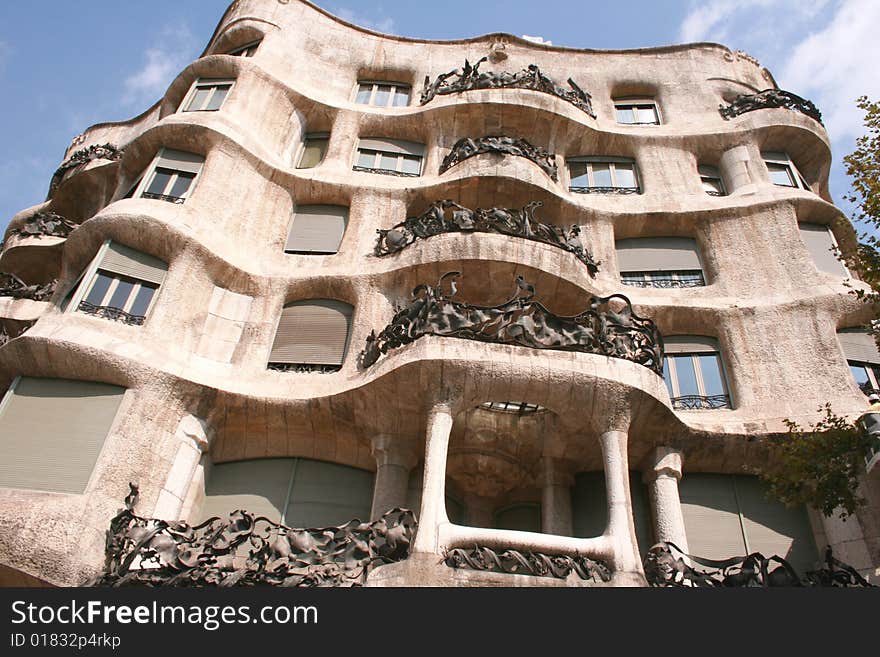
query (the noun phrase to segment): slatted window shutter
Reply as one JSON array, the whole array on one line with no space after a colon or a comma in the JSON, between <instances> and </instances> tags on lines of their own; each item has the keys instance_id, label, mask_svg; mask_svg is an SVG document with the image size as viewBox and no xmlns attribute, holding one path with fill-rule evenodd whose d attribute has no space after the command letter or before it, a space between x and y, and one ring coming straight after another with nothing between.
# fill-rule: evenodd
<instances>
[{"instance_id":1,"label":"slatted window shutter","mask_svg":"<svg viewBox=\"0 0 880 657\"><path fill-rule=\"evenodd\" d=\"M156 166L169 169L196 174L199 173L204 162L204 157L201 155L167 148L163 148L156 162Z\"/></svg>"},{"instance_id":2,"label":"slatted window shutter","mask_svg":"<svg viewBox=\"0 0 880 657\"><path fill-rule=\"evenodd\" d=\"M719 349L717 341L713 338L704 336L673 335L675 336L664 336L664 351L666 354L689 353L718 353Z\"/></svg>"},{"instance_id":3,"label":"slatted window shutter","mask_svg":"<svg viewBox=\"0 0 880 657\"><path fill-rule=\"evenodd\" d=\"M389 153L417 156L418 157L424 157L425 151L425 145L414 142L393 139L381 138L362 138L359 142L358 149L372 150Z\"/></svg>"},{"instance_id":4,"label":"slatted window shutter","mask_svg":"<svg viewBox=\"0 0 880 657\"><path fill-rule=\"evenodd\" d=\"M697 244L694 239L674 237L650 237L619 240L616 244L619 271L624 272L702 270Z\"/></svg>"},{"instance_id":5,"label":"slatted window shutter","mask_svg":"<svg viewBox=\"0 0 880 657\"><path fill-rule=\"evenodd\" d=\"M333 205L304 205L296 207L291 224L285 248L286 252L313 254L332 254L338 252L345 230L348 218L348 207Z\"/></svg>"},{"instance_id":6,"label":"slatted window shutter","mask_svg":"<svg viewBox=\"0 0 880 657\"><path fill-rule=\"evenodd\" d=\"M684 521L690 553L707 559L725 559L735 556L744 556L746 552L736 495L731 477L727 475L688 473L680 480L679 490Z\"/></svg>"},{"instance_id":7,"label":"slatted window shutter","mask_svg":"<svg viewBox=\"0 0 880 657\"><path fill-rule=\"evenodd\" d=\"M849 277L849 273L833 251L835 244L833 237L828 227L824 225L805 223L800 223L798 226L801 239L807 247L818 270L834 275L844 277Z\"/></svg>"},{"instance_id":8,"label":"slatted window shutter","mask_svg":"<svg viewBox=\"0 0 880 657\"><path fill-rule=\"evenodd\" d=\"M246 461L216 464L211 467L205 490L205 500L201 515L202 520L215 516L225 519L231 513L237 510L244 510L256 516L264 516L275 522L280 522L287 499L293 459L260 459Z\"/></svg>"},{"instance_id":9,"label":"slatted window shutter","mask_svg":"<svg viewBox=\"0 0 880 657\"><path fill-rule=\"evenodd\" d=\"M118 243L111 242L108 247L98 267L100 269L132 278L160 285L163 283L168 267L166 263L159 259L135 250Z\"/></svg>"},{"instance_id":10,"label":"slatted window shutter","mask_svg":"<svg viewBox=\"0 0 880 657\"><path fill-rule=\"evenodd\" d=\"M125 391L122 387L101 383L60 379L21 377L5 399L0 409L0 486L4 487L79 494L85 491Z\"/></svg>"},{"instance_id":11,"label":"slatted window shutter","mask_svg":"<svg viewBox=\"0 0 880 657\"><path fill-rule=\"evenodd\" d=\"M334 300L310 300L297 302L284 306L269 359L269 363L319 365L341 365L346 353L353 308L346 303Z\"/></svg>"},{"instance_id":12,"label":"slatted window shutter","mask_svg":"<svg viewBox=\"0 0 880 657\"><path fill-rule=\"evenodd\" d=\"M842 329L837 334L840 343L847 360L868 363L880 364L880 351L878 351L874 337L862 328L854 328L852 329Z\"/></svg>"}]
</instances>

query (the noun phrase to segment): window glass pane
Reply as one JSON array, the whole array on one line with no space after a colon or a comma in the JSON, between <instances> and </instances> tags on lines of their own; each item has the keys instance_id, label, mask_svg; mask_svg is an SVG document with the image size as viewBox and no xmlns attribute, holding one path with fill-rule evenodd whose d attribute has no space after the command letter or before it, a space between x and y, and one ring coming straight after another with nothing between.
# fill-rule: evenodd
<instances>
[{"instance_id":1,"label":"window glass pane","mask_svg":"<svg viewBox=\"0 0 880 657\"><path fill-rule=\"evenodd\" d=\"M593 181L592 187L612 187L612 182L611 173L609 164L601 163L592 163Z\"/></svg>"},{"instance_id":2,"label":"window glass pane","mask_svg":"<svg viewBox=\"0 0 880 657\"><path fill-rule=\"evenodd\" d=\"M588 187L589 185L587 175L587 167L586 163L571 162L569 166L570 167L571 183L571 187Z\"/></svg>"},{"instance_id":3,"label":"window glass pane","mask_svg":"<svg viewBox=\"0 0 880 657\"><path fill-rule=\"evenodd\" d=\"M678 280L687 283L698 285L703 285L704 283L702 272L696 271L682 271L677 274Z\"/></svg>"},{"instance_id":4,"label":"window glass pane","mask_svg":"<svg viewBox=\"0 0 880 657\"><path fill-rule=\"evenodd\" d=\"M857 384L864 390L872 387L867 371L865 366L850 363L850 371Z\"/></svg>"},{"instance_id":5,"label":"window glass pane","mask_svg":"<svg viewBox=\"0 0 880 657\"><path fill-rule=\"evenodd\" d=\"M403 161L403 172L415 174L420 174L421 158L411 156L404 156Z\"/></svg>"},{"instance_id":6,"label":"window glass pane","mask_svg":"<svg viewBox=\"0 0 880 657\"><path fill-rule=\"evenodd\" d=\"M144 316L149 306L151 300L156 290L156 288L145 283L142 283L140 289L135 298L129 313L135 315Z\"/></svg>"},{"instance_id":7,"label":"window glass pane","mask_svg":"<svg viewBox=\"0 0 880 657\"><path fill-rule=\"evenodd\" d=\"M368 150L359 150L358 153L358 159L357 166L368 168L374 168L375 164L375 160L376 152Z\"/></svg>"},{"instance_id":8,"label":"window glass pane","mask_svg":"<svg viewBox=\"0 0 880 657\"><path fill-rule=\"evenodd\" d=\"M186 111L197 111L203 109L209 96L213 89L210 87L198 87L193 95L189 104L186 109Z\"/></svg>"},{"instance_id":9,"label":"window glass pane","mask_svg":"<svg viewBox=\"0 0 880 657\"><path fill-rule=\"evenodd\" d=\"M691 355L684 355L680 356L674 356L675 366L677 376L679 392L679 396L692 395L699 395L700 393L697 384L696 376Z\"/></svg>"},{"instance_id":10,"label":"window glass pane","mask_svg":"<svg viewBox=\"0 0 880 657\"><path fill-rule=\"evenodd\" d=\"M637 122L642 123L657 124L658 120L655 108L651 105L646 105L635 108L635 110L637 117Z\"/></svg>"},{"instance_id":11,"label":"window glass pane","mask_svg":"<svg viewBox=\"0 0 880 657\"><path fill-rule=\"evenodd\" d=\"M307 139L303 153L298 168L311 168L317 166L323 159L326 150L328 139Z\"/></svg>"},{"instance_id":12,"label":"window glass pane","mask_svg":"<svg viewBox=\"0 0 880 657\"><path fill-rule=\"evenodd\" d=\"M636 188L636 183L634 171L634 165L630 164L616 164L615 169L616 187Z\"/></svg>"},{"instance_id":13,"label":"window glass pane","mask_svg":"<svg viewBox=\"0 0 880 657\"><path fill-rule=\"evenodd\" d=\"M669 367L670 357L665 357L663 364L663 377L667 387L668 392L670 397L674 397L674 395Z\"/></svg>"},{"instance_id":14,"label":"window glass pane","mask_svg":"<svg viewBox=\"0 0 880 657\"><path fill-rule=\"evenodd\" d=\"M382 107L388 106L392 87L388 85L378 85L373 104Z\"/></svg>"},{"instance_id":15,"label":"window glass pane","mask_svg":"<svg viewBox=\"0 0 880 657\"><path fill-rule=\"evenodd\" d=\"M637 284L645 282L645 276L641 273L637 273L625 272L621 274L621 279L624 284Z\"/></svg>"},{"instance_id":16,"label":"window glass pane","mask_svg":"<svg viewBox=\"0 0 880 657\"><path fill-rule=\"evenodd\" d=\"M222 104L231 86L232 85L222 85L214 88L213 94L205 110L218 110Z\"/></svg>"},{"instance_id":17,"label":"window glass pane","mask_svg":"<svg viewBox=\"0 0 880 657\"><path fill-rule=\"evenodd\" d=\"M634 115L633 111L631 107L616 107L617 122L623 124L630 124L634 123Z\"/></svg>"},{"instance_id":18,"label":"window glass pane","mask_svg":"<svg viewBox=\"0 0 880 657\"><path fill-rule=\"evenodd\" d=\"M370 97L372 90L372 84L361 84L359 88L358 93L356 99L356 103L361 104L369 104Z\"/></svg>"},{"instance_id":19,"label":"window glass pane","mask_svg":"<svg viewBox=\"0 0 880 657\"><path fill-rule=\"evenodd\" d=\"M724 190L721 181L722 180L706 177L701 178L702 182L703 188L707 193L716 193L723 194Z\"/></svg>"},{"instance_id":20,"label":"window glass pane","mask_svg":"<svg viewBox=\"0 0 880 657\"><path fill-rule=\"evenodd\" d=\"M151 181L146 191L151 194L164 194L167 187L171 179L175 172L171 170L163 168L157 168Z\"/></svg>"},{"instance_id":21,"label":"window glass pane","mask_svg":"<svg viewBox=\"0 0 880 657\"><path fill-rule=\"evenodd\" d=\"M391 154L381 153L380 160L379 168L383 169L396 171L398 167L398 154Z\"/></svg>"},{"instance_id":22,"label":"window glass pane","mask_svg":"<svg viewBox=\"0 0 880 657\"><path fill-rule=\"evenodd\" d=\"M405 106L409 105L409 88L396 87L395 92L393 104L398 107Z\"/></svg>"},{"instance_id":23,"label":"window glass pane","mask_svg":"<svg viewBox=\"0 0 880 657\"><path fill-rule=\"evenodd\" d=\"M113 278L104 273L99 271L96 275L92 286L84 300L89 303L96 306L100 306L113 279Z\"/></svg>"},{"instance_id":24,"label":"window glass pane","mask_svg":"<svg viewBox=\"0 0 880 657\"><path fill-rule=\"evenodd\" d=\"M788 166L780 164L771 163L767 163L767 165L771 180L774 184L782 186L795 187L796 185Z\"/></svg>"},{"instance_id":25,"label":"window glass pane","mask_svg":"<svg viewBox=\"0 0 880 657\"><path fill-rule=\"evenodd\" d=\"M170 196L181 198L185 195L195 177L195 174L187 172L177 172L177 177L174 182L169 193Z\"/></svg>"},{"instance_id":26,"label":"window glass pane","mask_svg":"<svg viewBox=\"0 0 880 657\"><path fill-rule=\"evenodd\" d=\"M705 394L709 396L726 394L721 372L720 357L716 354L706 354L698 356L699 365L705 389Z\"/></svg>"},{"instance_id":27,"label":"window glass pane","mask_svg":"<svg viewBox=\"0 0 880 657\"><path fill-rule=\"evenodd\" d=\"M650 274L651 280L656 281L670 281L674 280L673 272L663 271L652 271Z\"/></svg>"},{"instance_id":28,"label":"window glass pane","mask_svg":"<svg viewBox=\"0 0 880 657\"><path fill-rule=\"evenodd\" d=\"M113 308L124 309L126 303L133 289L133 282L129 280L120 279L118 284L112 295L110 300L107 305Z\"/></svg>"}]
</instances>

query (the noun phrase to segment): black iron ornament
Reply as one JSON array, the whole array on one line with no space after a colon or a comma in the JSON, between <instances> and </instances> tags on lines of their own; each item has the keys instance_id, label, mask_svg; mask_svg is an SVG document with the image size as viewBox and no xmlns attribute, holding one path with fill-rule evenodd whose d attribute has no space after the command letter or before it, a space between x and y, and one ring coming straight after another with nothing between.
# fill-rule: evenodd
<instances>
[{"instance_id":1,"label":"black iron ornament","mask_svg":"<svg viewBox=\"0 0 880 657\"><path fill-rule=\"evenodd\" d=\"M93 145L75 152L57 168L51 179L49 193L50 196L58 186L66 173L70 170L90 161L98 159L102 159L114 161L119 160L123 154L123 150L112 144L107 143L100 145Z\"/></svg>"},{"instance_id":2,"label":"black iron ornament","mask_svg":"<svg viewBox=\"0 0 880 657\"><path fill-rule=\"evenodd\" d=\"M390 324L377 335L372 331L360 356L362 367L369 367L390 350L412 342L425 335L445 336L542 349L584 352L625 359L641 364L662 376L663 358L662 337L653 321L636 315L629 300L619 293L606 297L590 297L587 309L577 315L568 317L555 315L534 299L535 289L520 276L516 280L517 290L509 301L494 307L477 306L452 300L456 291L455 280L461 276L461 272L450 272L443 275L436 286L420 285L414 289L409 304L396 313ZM447 281L451 289L448 295L443 288Z\"/></svg>"},{"instance_id":3,"label":"black iron ornament","mask_svg":"<svg viewBox=\"0 0 880 657\"><path fill-rule=\"evenodd\" d=\"M665 542L653 546L645 557L644 568L647 581L651 586L660 587L792 587L867 587L871 586L854 568L834 558L830 547L826 550L824 567L814 571L807 571L802 578L786 560L778 556L765 557L758 552L725 560L710 560L686 554L673 543ZM687 562L703 567L698 569Z\"/></svg>"},{"instance_id":4,"label":"black iron ornament","mask_svg":"<svg viewBox=\"0 0 880 657\"><path fill-rule=\"evenodd\" d=\"M132 314L126 312L119 308L111 306L99 306L83 300L79 303L78 310L87 314L124 323L130 325L141 326L145 320L145 316Z\"/></svg>"},{"instance_id":5,"label":"black iron ornament","mask_svg":"<svg viewBox=\"0 0 880 657\"><path fill-rule=\"evenodd\" d=\"M730 119L754 110L772 108L783 108L800 112L812 118L821 124L822 120L821 113L813 102L803 98L791 92L775 89L767 89L757 93L740 95L731 103L727 106L719 105L719 112L724 119Z\"/></svg>"},{"instance_id":6,"label":"black iron ornament","mask_svg":"<svg viewBox=\"0 0 880 657\"><path fill-rule=\"evenodd\" d=\"M531 144L527 140L502 136L485 136L476 139L468 137L458 140L443 160L439 169L440 174L463 161L478 154L493 153L522 157L531 161L541 168L554 182L558 180L558 172L554 154Z\"/></svg>"},{"instance_id":7,"label":"black iron ornament","mask_svg":"<svg viewBox=\"0 0 880 657\"><path fill-rule=\"evenodd\" d=\"M457 548L445 551L444 562L451 567L514 574L518 574L565 579L571 574L575 574L582 580L598 582L609 582L612 574L605 563L580 556L550 555L532 552L522 552L510 549L498 552L487 547L476 546L472 549Z\"/></svg>"},{"instance_id":8,"label":"black iron ornament","mask_svg":"<svg viewBox=\"0 0 880 657\"><path fill-rule=\"evenodd\" d=\"M535 210L544 204L539 201L530 202L521 209L494 208L471 210L449 199L434 202L418 216L409 218L387 230L377 230L378 236L373 254L380 257L399 252L419 239L424 239L450 232L475 232L494 233L523 238L555 246L572 253L586 265L591 276L595 275L598 270L598 264L580 240L580 227L575 224L567 231L558 226L540 221L535 218Z\"/></svg>"},{"instance_id":9,"label":"black iron ornament","mask_svg":"<svg viewBox=\"0 0 880 657\"><path fill-rule=\"evenodd\" d=\"M69 236L70 232L75 229L77 225L63 217L53 212L38 211L26 219L22 225L15 231L20 235L25 237L34 236L48 236L65 237Z\"/></svg>"},{"instance_id":10,"label":"black iron ornament","mask_svg":"<svg viewBox=\"0 0 880 657\"><path fill-rule=\"evenodd\" d=\"M481 89L508 88L529 89L553 95L572 104L595 119L591 103L591 95L580 88L570 77L567 81L571 89L564 89L540 71L537 65L532 64L516 73L502 72L479 72L479 66L489 58L483 57L472 66L466 58L463 67L438 76L432 83L426 75L420 101L420 105L425 105L436 96Z\"/></svg>"},{"instance_id":11,"label":"black iron ornament","mask_svg":"<svg viewBox=\"0 0 880 657\"><path fill-rule=\"evenodd\" d=\"M49 283L28 285L20 278L14 274L6 272L0 272L0 297L6 296L18 299L28 299L36 301L44 301L49 299L55 291L57 280L50 281Z\"/></svg>"},{"instance_id":12,"label":"black iron ornament","mask_svg":"<svg viewBox=\"0 0 880 657\"><path fill-rule=\"evenodd\" d=\"M369 572L376 566L406 559L417 525L414 515L410 510L392 509L371 524L354 520L337 527L302 529L291 528L240 510L234 512L225 520L215 517L195 526L183 522L167 521L137 516L133 511L138 495L137 485L130 484L130 492L125 501L125 507L113 518L107 535L105 572L91 585L119 587L135 585L158 586L242 586L271 585L283 587L346 587L363 585Z\"/></svg>"}]
</instances>

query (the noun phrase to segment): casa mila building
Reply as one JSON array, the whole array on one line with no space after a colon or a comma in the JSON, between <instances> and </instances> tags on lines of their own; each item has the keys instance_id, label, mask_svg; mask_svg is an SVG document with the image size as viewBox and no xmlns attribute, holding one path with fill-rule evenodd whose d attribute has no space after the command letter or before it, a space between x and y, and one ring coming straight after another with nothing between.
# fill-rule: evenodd
<instances>
[{"instance_id":1,"label":"casa mila building","mask_svg":"<svg viewBox=\"0 0 880 657\"><path fill-rule=\"evenodd\" d=\"M180 71L159 101L135 119L93 126L72 140L44 201L11 217L0 260L0 582L6 585L203 584L510 586L605 586L656 583L655 546L716 561L756 553L780 556L800 574L823 566L826 550L870 580L880 573L880 467L867 460L860 492L869 503L846 521L771 500L756 473L789 419L808 426L826 402L853 419L866 409L866 392L880 386L880 355L864 328L872 315L850 290L868 289L833 253L854 248L855 233L829 195L830 147L819 112L810 102L778 88L771 74L745 53L706 43L636 50L600 51L556 47L500 33L452 42L386 36L349 24L302 0L239 0L230 5L201 57Z\"/></svg>"}]
</instances>

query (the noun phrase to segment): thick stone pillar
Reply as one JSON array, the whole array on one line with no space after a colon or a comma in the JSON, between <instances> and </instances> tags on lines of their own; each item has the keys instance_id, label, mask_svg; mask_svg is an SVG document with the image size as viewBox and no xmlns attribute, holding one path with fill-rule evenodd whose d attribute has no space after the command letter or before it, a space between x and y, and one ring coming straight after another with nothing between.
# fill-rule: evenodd
<instances>
[{"instance_id":1,"label":"thick stone pillar","mask_svg":"<svg viewBox=\"0 0 880 657\"><path fill-rule=\"evenodd\" d=\"M419 527L412 548L412 553L436 553L438 549L438 524L448 522L445 506L445 479L449 440L453 423L453 417L449 405L445 403L437 403L428 414L421 506L419 516Z\"/></svg>"},{"instance_id":2,"label":"thick stone pillar","mask_svg":"<svg viewBox=\"0 0 880 657\"><path fill-rule=\"evenodd\" d=\"M371 513L371 519L376 520L389 510L398 507L406 507L409 475L417 460L413 442L401 436L385 435L378 435L371 440L371 449L377 463Z\"/></svg>"},{"instance_id":3,"label":"thick stone pillar","mask_svg":"<svg viewBox=\"0 0 880 657\"><path fill-rule=\"evenodd\" d=\"M573 536L573 522L571 500L571 489L575 480L561 459L545 456L542 460L541 466L542 476L542 532L547 534Z\"/></svg>"},{"instance_id":4,"label":"thick stone pillar","mask_svg":"<svg viewBox=\"0 0 880 657\"><path fill-rule=\"evenodd\" d=\"M175 433L178 443L175 456L153 512L153 517L164 520L181 520L185 500L189 497L190 488L194 480L194 476L202 458L209 446L209 440L206 421L189 414L182 418Z\"/></svg>"},{"instance_id":5,"label":"thick stone pillar","mask_svg":"<svg viewBox=\"0 0 880 657\"><path fill-rule=\"evenodd\" d=\"M672 542L683 551L688 552L688 546L678 487L678 482L682 476L682 455L680 451L667 447L658 447L653 452L650 467L643 476L649 490L656 542Z\"/></svg>"},{"instance_id":6,"label":"thick stone pillar","mask_svg":"<svg viewBox=\"0 0 880 657\"><path fill-rule=\"evenodd\" d=\"M613 570L625 576L636 574L643 578L643 569L638 551L629 490L629 480L627 446L628 434L624 431L612 430L602 433L599 439L603 454L609 521L607 534L613 543Z\"/></svg>"}]
</instances>

